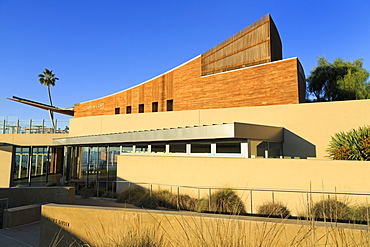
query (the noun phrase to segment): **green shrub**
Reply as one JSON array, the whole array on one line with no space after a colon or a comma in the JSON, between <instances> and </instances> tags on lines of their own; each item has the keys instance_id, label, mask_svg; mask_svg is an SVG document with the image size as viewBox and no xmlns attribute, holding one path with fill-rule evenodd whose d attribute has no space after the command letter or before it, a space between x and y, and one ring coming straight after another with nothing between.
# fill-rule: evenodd
<instances>
[{"instance_id":1,"label":"green shrub","mask_svg":"<svg viewBox=\"0 0 370 247\"><path fill-rule=\"evenodd\" d=\"M290 212L287 208L286 206L279 202L268 202L259 206L257 210L258 214L260 214L265 216L269 216L277 217L286 218L290 216Z\"/></svg>"},{"instance_id":2,"label":"green shrub","mask_svg":"<svg viewBox=\"0 0 370 247\"><path fill-rule=\"evenodd\" d=\"M221 189L211 194L211 198L202 199L199 203L197 210L199 212L211 211L213 212L220 213L243 214L247 213L246 212L244 208L244 204L243 203L239 197L233 190L229 189Z\"/></svg>"},{"instance_id":3,"label":"green shrub","mask_svg":"<svg viewBox=\"0 0 370 247\"><path fill-rule=\"evenodd\" d=\"M102 195L101 193L101 197L106 198L117 198L118 196L119 195L115 192L111 191L107 190L109 191L104 191Z\"/></svg>"},{"instance_id":4,"label":"green shrub","mask_svg":"<svg viewBox=\"0 0 370 247\"><path fill-rule=\"evenodd\" d=\"M335 220L348 220L350 217L350 209L347 203L334 199L326 199L318 202L313 205L312 212L314 218L318 218L337 221Z\"/></svg>"},{"instance_id":5,"label":"green shrub","mask_svg":"<svg viewBox=\"0 0 370 247\"><path fill-rule=\"evenodd\" d=\"M337 133L333 136L331 141L327 150L329 157L335 160L353 160L370 161L370 126L365 126L363 127L359 127L357 130L353 129L348 132L343 132Z\"/></svg>"},{"instance_id":6,"label":"green shrub","mask_svg":"<svg viewBox=\"0 0 370 247\"><path fill-rule=\"evenodd\" d=\"M370 205L357 205L359 206L352 207L351 210L351 219L356 222L359 223L369 223L370 217Z\"/></svg>"},{"instance_id":7,"label":"green shrub","mask_svg":"<svg viewBox=\"0 0 370 247\"><path fill-rule=\"evenodd\" d=\"M140 198L141 198L147 194L148 194L149 197L149 190L146 189L142 187L136 186L132 188L127 188L121 191L118 196L116 202L121 202L119 203L128 202L134 202L140 200Z\"/></svg>"},{"instance_id":8,"label":"green shrub","mask_svg":"<svg viewBox=\"0 0 370 247\"><path fill-rule=\"evenodd\" d=\"M158 207L162 207L170 209L178 209L177 204L178 202L180 210L186 210L195 211L197 204L197 199L192 198L187 195L179 195L179 199L177 202L177 195L172 193L167 190L162 190L152 191L152 195L150 198L150 191L141 187L133 187L135 188L126 189L121 192L118 197L116 201L119 202L128 202L132 203L136 206L146 208L151 208L153 209Z\"/></svg>"},{"instance_id":9,"label":"green shrub","mask_svg":"<svg viewBox=\"0 0 370 247\"><path fill-rule=\"evenodd\" d=\"M80 189L81 190L76 191L76 194L81 196L83 199L87 199L87 198L96 196L96 188L94 187L84 187Z\"/></svg>"}]
</instances>

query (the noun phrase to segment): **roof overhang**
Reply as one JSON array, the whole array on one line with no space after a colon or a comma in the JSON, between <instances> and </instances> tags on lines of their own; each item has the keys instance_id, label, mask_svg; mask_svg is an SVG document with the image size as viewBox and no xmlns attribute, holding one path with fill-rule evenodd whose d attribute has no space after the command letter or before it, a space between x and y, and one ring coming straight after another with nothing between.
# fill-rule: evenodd
<instances>
[{"instance_id":1,"label":"roof overhang","mask_svg":"<svg viewBox=\"0 0 370 247\"><path fill-rule=\"evenodd\" d=\"M49 105L37 102L22 98L14 96L12 97L14 98L9 98L7 99L11 100L25 104L35 107L54 112L71 116L74 116L74 109L73 107L69 108L62 108Z\"/></svg>"},{"instance_id":2,"label":"roof overhang","mask_svg":"<svg viewBox=\"0 0 370 247\"><path fill-rule=\"evenodd\" d=\"M280 142L284 140L283 133L283 128L279 127L260 125L234 122L236 123L203 126L183 127L166 129L162 129L139 131L105 134L85 136L80 136L54 139L52 144L65 145L78 145L111 144L126 143L149 142L178 141L199 140L222 139L245 139L264 140L276 142Z\"/></svg>"}]
</instances>

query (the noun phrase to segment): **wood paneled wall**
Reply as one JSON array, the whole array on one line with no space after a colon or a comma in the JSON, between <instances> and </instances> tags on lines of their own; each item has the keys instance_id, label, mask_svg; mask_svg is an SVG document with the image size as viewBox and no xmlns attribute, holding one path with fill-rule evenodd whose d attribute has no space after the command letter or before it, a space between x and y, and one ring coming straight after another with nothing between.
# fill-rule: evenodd
<instances>
[{"instance_id":1,"label":"wood paneled wall","mask_svg":"<svg viewBox=\"0 0 370 247\"><path fill-rule=\"evenodd\" d=\"M231 70L255 65L265 63L282 59L282 50L280 37L276 27L270 15L268 14L231 37L202 54L202 75L208 75Z\"/></svg>"},{"instance_id":2,"label":"wood paneled wall","mask_svg":"<svg viewBox=\"0 0 370 247\"><path fill-rule=\"evenodd\" d=\"M121 114L126 113L126 106L131 106L133 113L138 113L138 108L139 104L144 104L144 112L152 112L152 102L158 102L158 111L166 111L166 106L167 100L174 100L174 111L201 109L225 108L234 107L255 106L285 104L296 104L305 100L305 85L299 70L300 64L297 58L288 59L232 71L206 76L201 76L201 58L199 57L170 72L133 88L99 99L75 105L75 117L81 117L99 115L111 115L115 114L115 108L121 108Z\"/></svg>"}]
</instances>

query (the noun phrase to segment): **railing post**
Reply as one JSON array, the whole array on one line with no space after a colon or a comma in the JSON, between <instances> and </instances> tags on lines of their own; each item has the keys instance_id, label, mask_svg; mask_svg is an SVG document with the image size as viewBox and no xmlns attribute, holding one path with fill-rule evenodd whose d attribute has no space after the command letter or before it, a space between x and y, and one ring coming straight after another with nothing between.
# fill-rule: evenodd
<instances>
[{"instance_id":1,"label":"railing post","mask_svg":"<svg viewBox=\"0 0 370 247\"><path fill-rule=\"evenodd\" d=\"M2 218L3 222L3 229L6 229L7 227L8 210L8 208L9 204L8 206L9 199L7 198L3 198L5 199L0 199L5 201L5 209L3 209L3 220Z\"/></svg>"},{"instance_id":2,"label":"railing post","mask_svg":"<svg viewBox=\"0 0 370 247\"><path fill-rule=\"evenodd\" d=\"M19 125L20 121L18 118L17 123L16 129L17 129L16 133L19 134L20 134L20 123Z\"/></svg>"},{"instance_id":3,"label":"railing post","mask_svg":"<svg viewBox=\"0 0 370 247\"><path fill-rule=\"evenodd\" d=\"M32 132L31 133L32 125L32 119L30 119L29 130L30 135Z\"/></svg>"},{"instance_id":4,"label":"railing post","mask_svg":"<svg viewBox=\"0 0 370 247\"><path fill-rule=\"evenodd\" d=\"M5 133L6 127L5 129L6 124L6 120L4 118L3 123L3 129L2 133L5 134Z\"/></svg>"},{"instance_id":5,"label":"railing post","mask_svg":"<svg viewBox=\"0 0 370 247\"><path fill-rule=\"evenodd\" d=\"M42 119L42 134L44 133L44 129L45 125L44 127L45 121L46 120Z\"/></svg>"},{"instance_id":6,"label":"railing post","mask_svg":"<svg viewBox=\"0 0 370 247\"><path fill-rule=\"evenodd\" d=\"M177 209L180 210L179 199L179 197L180 187L177 187Z\"/></svg>"},{"instance_id":7,"label":"railing post","mask_svg":"<svg viewBox=\"0 0 370 247\"><path fill-rule=\"evenodd\" d=\"M254 190L250 189L250 211L252 215L253 213L253 196L252 195L253 191Z\"/></svg>"},{"instance_id":8,"label":"railing post","mask_svg":"<svg viewBox=\"0 0 370 247\"><path fill-rule=\"evenodd\" d=\"M209 203L208 208L209 210L207 211L211 211L211 188L209 188Z\"/></svg>"},{"instance_id":9,"label":"railing post","mask_svg":"<svg viewBox=\"0 0 370 247\"><path fill-rule=\"evenodd\" d=\"M129 193L128 198L129 201L130 199L131 185L131 182L129 182L128 195Z\"/></svg>"},{"instance_id":10,"label":"railing post","mask_svg":"<svg viewBox=\"0 0 370 247\"><path fill-rule=\"evenodd\" d=\"M307 207L307 221L310 217L310 205L309 196L309 192L306 192Z\"/></svg>"},{"instance_id":11,"label":"railing post","mask_svg":"<svg viewBox=\"0 0 370 247\"><path fill-rule=\"evenodd\" d=\"M99 180L97 180L97 197L99 197Z\"/></svg>"},{"instance_id":12,"label":"railing post","mask_svg":"<svg viewBox=\"0 0 370 247\"><path fill-rule=\"evenodd\" d=\"M152 198L152 184L150 184L150 198Z\"/></svg>"},{"instance_id":13,"label":"railing post","mask_svg":"<svg viewBox=\"0 0 370 247\"><path fill-rule=\"evenodd\" d=\"M273 190L272 193L272 203L275 203L274 192Z\"/></svg>"}]
</instances>

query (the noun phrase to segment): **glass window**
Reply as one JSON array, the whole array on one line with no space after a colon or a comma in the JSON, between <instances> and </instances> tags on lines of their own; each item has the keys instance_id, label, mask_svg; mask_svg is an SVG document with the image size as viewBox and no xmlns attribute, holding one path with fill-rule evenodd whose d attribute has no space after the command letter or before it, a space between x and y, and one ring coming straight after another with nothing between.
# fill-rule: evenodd
<instances>
[{"instance_id":1,"label":"glass window","mask_svg":"<svg viewBox=\"0 0 370 247\"><path fill-rule=\"evenodd\" d=\"M216 153L241 153L241 144L239 143L217 143L216 146Z\"/></svg>"},{"instance_id":2,"label":"glass window","mask_svg":"<svg viewBox=\"0 0 370 247\"><path fill-rule=\"evenodd\" d=\"M126 106L126 114L131 114L131 106Z\"/></svg>"},{"instance_id":3,"label":"glass window","mask_svg":"<svg viewBox=\"0 0 370 247\"><path fill-rule=\"evenodd\" d=\"M158 102L153 102L152 105L152 112L158 112Z\"/></svg>"},{"instance_id":4,"label":"glass window","mask_svg":"<svg viewBox=\"0 0 370 247\"><path fill-rule=\"evenodd\" d=\"M173 109L173 100L167 100L167 111L173 111L174 107Z\"/></svg>"},{"instance_id":5,"label":"glass window","mask_svg":"<svg viewBox=\"0 0 370 247\"><path fill-rule=\"evenodd\" d=\"M132 153L133 151L133 145L122 145L122 153Z\"/></svg>"},{"instance_id":6,"label":"glass window","mask_svg":"<svg viewBox=\"0 0 370 247\"><path fill-rule=\"evenodd\" d=\"M211 144L209 143L193 143L195 144L191 144L191 153L211 153Z\"/></svg>"},{"instance_id":7,"label":"glass window","mask_svg":"<svg viewBox=\"0 0 370 247\"><path fill-rule=\"evenodd\" d=\"M143 152L141 153L145 152L148 152L148 145L146 144L137 144L136 146L136 150L134 151L139 152Z\"/></svg>"},{"instance_id":8,"label":"glass window","mask_svg":"<svg viewBox=\"0 0 370 247\"><path fill-rule=\"evenodd\" d=\"M120 108L115 108L115 114L120 114Z\"/></svg>"},{"instance_id":9,"label":"glass window","mask_svg":"<svg viewBox=\"0 0 370 247\"><path fill-rule=\"evenodd\" d=\"M151 152L154 153L165 153L166 149L166 146L163 144L152 144L151 147Z\"/></svg>"},{"instance_id":10,"label":"glass window","mask_svg":"<svg viewBox=\"0 0 370 247\"><path fill-rule=\"evenodd\" d=\"M169 152L172 153L186 153L186 144L176 143L172 144L170 144L170 148Z\"/></svg>"},{"instance_id":11,"label":"glass window","mask_svg":"<svg viewBox=\"0 0 370 247\"><path fill-rule=\"evenodd\" d=\"M139 113L144 113L144 104L139 104Z\"/></svg>"}]
</instances>

